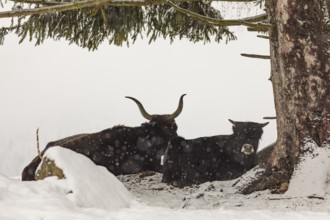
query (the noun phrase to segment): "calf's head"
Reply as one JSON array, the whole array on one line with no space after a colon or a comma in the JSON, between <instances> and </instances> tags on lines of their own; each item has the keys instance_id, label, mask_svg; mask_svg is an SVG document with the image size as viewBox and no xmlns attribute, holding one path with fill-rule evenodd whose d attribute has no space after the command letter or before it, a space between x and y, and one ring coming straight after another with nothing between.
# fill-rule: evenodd
<instances>
[{"instance_id":1,"label":"calf's head","mask_svg":"<svg viewBox=\"0 0 330 220\"><path fill-rule=\"evenodd\" d=\"M259 142L263 133L263 129L269 122L265 123L245 122L237 122L230 119L228 120L233 124L233 128L232 141L228 146L226 150L227 155L233 160L241 164L248 163L246 160L248 160L256 155L257 149L258 151ZM251 162L253 161L255 160L251 160Z\"/></svg>"}]
</instances>

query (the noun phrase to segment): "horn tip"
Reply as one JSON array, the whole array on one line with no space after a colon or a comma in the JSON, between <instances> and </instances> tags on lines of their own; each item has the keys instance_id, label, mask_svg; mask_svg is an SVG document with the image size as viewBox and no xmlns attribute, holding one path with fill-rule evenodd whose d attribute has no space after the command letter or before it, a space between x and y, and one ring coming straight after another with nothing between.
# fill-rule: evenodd
<instances>
[{"instance_id":1,"label":"horn tip","mask_svg":"<svg viewBox=\"0 0 330 220\"><path fill-rule=\"evenodd\" d=\"M267 126L269 123L270 122L265 122L267 123L263 123L262 126L263 127Z\"/></svg>"},{"instance_id":2,"label":"horn tip","mask_svg":"<svg viewBox=\"0 0 330 220\"><path fill-rule=\"evenodd\" d=\"M234 120L228 119L229 122L235 126L236 126L236 122Z\"/></svg>"}]
</instances>

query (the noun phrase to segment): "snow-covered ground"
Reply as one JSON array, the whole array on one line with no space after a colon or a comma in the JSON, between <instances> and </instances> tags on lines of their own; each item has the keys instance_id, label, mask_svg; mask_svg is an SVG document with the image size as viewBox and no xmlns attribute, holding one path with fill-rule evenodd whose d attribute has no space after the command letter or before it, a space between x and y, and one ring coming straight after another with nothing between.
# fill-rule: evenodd
<instances>
[{"instance_id":1,"label":"snow-covered ground","mask_svg":"<svg viewBox=\"0 0 330 220\"><path fill-rule=\"evenodd\" d=\"M241 32L237 30L239 40L226 45L222 44L195 44L184 41L172 43L161 41L157 44L147 45L140 42L129 48L119 48L103 45L99 50L92 53L73 46L68 47L66 42L50 42L35 48L33 43L18 44L18 39L14 36L9 37L1 48L0 98L1 102L0 127L0 220L90 220L122 220L146 220L243 219L280 219L330 219L330 207L329 188L323 197L298 197L295 191L292 195L273 195L268 191L255 193L247 196L236 193L232 185L236 181L216 182L180 189L161 183L161 174L157 173L142 178L138 174L116 177L76 155L58 162L65 168L67 180L62 180L52 177L36 182L23 182L11 176L19 175L25 165L36 155L35 142L35 131L38 126L41 130L40 143L42 150L48 142L81 133L96 132L118 124L136 126L144 122L133 104L123 98L128 95L139 98L150 113L167 113L176 107L179 95L186 93L184 112L177 120L179 134L188 138L219 134L229 134L232 130L227 118L262 122L262 117L274 115L272 89L269 80L269 62L239 57L241 53L269 54L268 41L256 37L254 33ZM276 140L276 125L273 121L266 127L260 147L264 147ZM307 163L315 181L317 167L312 163ZM50 157L67 156L66 152L50 152ZM78 160L80 165L73 166Z\"/></svg>"},{"instance_id":2,"label":"snow-covered ground","mask_svg":"<svg viewBox=\"0 0 330 220\"><path fill-rule=\"evenodd\" d=\"M83 220L113 219L142 220L201 219L224 219L228 220L235 219L274 219L278 220L285 219L297 219L301 220L308 219L330 219L330 193L329 188L324 197L290 197L286 195L275 195L267 191L254 193L246 196L236 193L232 185L235 181L228 181L205 183L199 186L187 187L180 189L161 183L161 173L152 173L142 176L138 174L134 175L124 175L117 178L103 168L95 165L87 158L83 156L62 148L54 148L47 153L48 157L54 159L58 166L62 168L66 179L59 180L55 177L49 177L43 180L34 182L23 182L18 179L0 176L0 220L35 220L39 219L56 220L72 220L76 219Z\"/></svg>"}]
</instances>

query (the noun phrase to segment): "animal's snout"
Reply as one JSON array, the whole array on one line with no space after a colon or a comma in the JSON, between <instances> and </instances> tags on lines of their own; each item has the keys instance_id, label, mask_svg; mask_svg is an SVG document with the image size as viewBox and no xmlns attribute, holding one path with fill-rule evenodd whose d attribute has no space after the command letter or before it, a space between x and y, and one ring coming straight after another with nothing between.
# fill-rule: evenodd
<instances>
[{"instance_id":1,"label":"animal's snout","mask_svg":"<svg viewBox=\"0 0 330 220\"><path fill-rule=\"evenodd\" d=\"M255 153L255 151L252 145L250 144L244 144L241 149L241 151L244 155L248 156L254 153Z\"/></svg>"}]
</instances>

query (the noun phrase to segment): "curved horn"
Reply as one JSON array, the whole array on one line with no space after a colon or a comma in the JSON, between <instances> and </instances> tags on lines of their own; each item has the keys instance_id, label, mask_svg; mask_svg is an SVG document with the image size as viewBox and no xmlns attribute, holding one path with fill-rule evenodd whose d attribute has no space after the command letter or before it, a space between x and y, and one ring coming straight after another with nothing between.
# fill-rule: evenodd
<instances>
[{"instance_id":1,"label":"curved horn","mask_svg":"<svg viewBox=\"0 0 330 220\"><path fill-rule=\"evenodd\" d=\"M141 103L141 102L134 98L132 97L126 96L124 97L132 100L138 105L138 106L141 113L144 118L148 120L152 120L152 116L148 113L146 111Z\"/></svg>"},{"instance_id":2,"label":"curved horn","mask_svg":"<svg viewBox=\"0 0 330 220\"><path fill-rule=\"evenodd\" d=\"M238 124L234 121L230 119L228 119L230 123L231 123L235 126Z\"/></svg>"},{"instance_id":3,"label":"curved horn","mask_svg":"<svg viewBox=\"0 0 330 220\"><path fill-rule=\"evenodd\" d=\"M269 124L269 122L268 122L261 124L261 126L262 128Z\"/></svg>"},{"instance_id":4,"label":"curved horn","mask_svg":"<svg viewBox=\"0 0 330 220\"><path fill-rule=\"evenodd\" d=\"M183 97L187 94L182 94L180 98L178 107L175 112L170 115L169 115L168 119L173 120L177 117L179 116L182 111L183 107Z\"/></svg>"}]
</instances>

